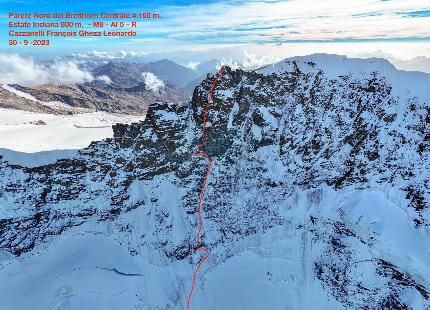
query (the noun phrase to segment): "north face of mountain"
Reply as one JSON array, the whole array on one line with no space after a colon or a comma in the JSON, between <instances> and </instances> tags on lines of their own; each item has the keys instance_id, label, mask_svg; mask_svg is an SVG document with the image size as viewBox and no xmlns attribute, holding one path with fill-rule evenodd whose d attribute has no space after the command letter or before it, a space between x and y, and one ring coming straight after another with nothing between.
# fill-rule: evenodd
<instances>
[{"instance_id":1,"label":"north face of mountain","mask_svg":"<svg viewBox=\"0 0 430 310\"><path fill-rule=\"evenodd\" d=\"M203 245L212 252L199 275L191 307L222 309L286 309L308 309L318 305L323 309L427 309L430 303L429 235L429 110L428 75L400 72L382 60L359 60L327 55L316 55L306 58L293 58L257 71L226 70L218 83L208 114L205 150L214 160L205 195ZM51 165L30 168L14 166L0 160L0 246L3 251L0 290L5 293L0 306L23 310L36 303L43 310L53 304L64 307L91 303L92 307L184 309L193 269L200 259L194 248L198 224L196 206L207 163L194 155L195 146L200 144L203 111L214 77L209 75L194 91L192 101L185 105L157 103L150 106L145 121L129 125L114 125L114 138L94 143L71 160L61 160ZM27 270L37 270L37 277L43 280L34 291L20 274ZM15 298L26 293L26 299Z\"/></svg>"}]
</instances>

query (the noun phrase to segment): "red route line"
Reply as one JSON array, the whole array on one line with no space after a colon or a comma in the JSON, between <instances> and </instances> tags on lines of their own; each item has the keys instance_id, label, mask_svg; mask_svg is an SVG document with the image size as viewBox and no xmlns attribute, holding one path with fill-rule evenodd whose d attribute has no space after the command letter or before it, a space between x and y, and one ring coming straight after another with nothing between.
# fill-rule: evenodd
<instances>
[{"instance_id":1,"label":"red route line","mask_svg":"<svg viewBox=\"0 0 430 310\"><path fill-rule=\"evenodd\" d=\"M193 275L191 288L187 300L187 307L189 307L193 293L194 288L197 275L198 271L202 265L208 258L210 254L209 250L204 247L200 247L201 232L203 227L203 222L201 212L201 205L203 201L204 194L207 181L212 165L212 160L209 155L205 152L199 150L205 145L206 131L206 125L207 115L209 107L209 103L212 103L213 94L218 80L220 79L224 71L224 66L222 66L221 69L213 82L208 99L206 103L203 116L203 120L202 135L201 144L196 147L195 154L198 156L204 156L208 161L208 166L206 171L205 178L203 183L197 208L199 220L199 226L197 238L197 242L196 251L205 251L205 257L200 261L195 270Z\"/></svg>"}]
</instances>

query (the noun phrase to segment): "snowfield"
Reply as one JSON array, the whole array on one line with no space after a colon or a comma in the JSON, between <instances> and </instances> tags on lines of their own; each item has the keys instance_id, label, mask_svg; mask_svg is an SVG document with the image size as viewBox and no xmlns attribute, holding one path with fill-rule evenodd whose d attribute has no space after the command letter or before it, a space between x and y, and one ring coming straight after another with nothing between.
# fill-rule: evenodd
<instances>
[{"instance_id":1,"label":"snowfield","mask_svg":"<svg viewBox=\"0 0 430 310\"><path fill-rule=\"evenodd\" d=\"M325 221L340 220L339 215L347 214L356 229L367 242L369 229L378 231L379 237L372 242L386 244L376 253L369 253L367 248L346 236L343 242L352 243L362 272L357 279L368 289L376 289L381 279L375 278L372 264L369 258L378 255L393 259L411 274L429 275L430 254L423 249L413 249L413 245L423 238L423 242L429 242L428 232L417 230L407 222L406 214L395 207L381 192L359 191L351 193L347 191L337 192L325 187L319 200L309 201L310 192L295 193L294 202L286 201L282 209L282 217L289 223L282 227L274 228L263 234L247 236L237 240L234 246L226 245L214 249L197 282L196 291L190 309L232 309L236 310L261 309L343 309L341 304L327 292L313 274L314 263L325 248L324 241L315 242L312 232L296 229L308 225L309 216ZM91 222L81 227L69 230L58 240L40 248L39 252L26 259L10 263L10 254L0 252L0 290L6 296L0 300L0 309L119 309L173 309L186 309L185 303L193 267L186 260L171 262L159 248L142 247L140 256L132 256L122 244L124 236L114 234L110 223ZM147 220L143 209L137 209L121 219L134 225L135 232L149 233L154 226ZM411 290L407 297L415 309L422 309L419 294ZM164 199L161 209L175 204L177 199L168 195ZM176 238L187 238L189 231L176 231ZM130 199L140 199L140 194L135 191ZM160 184L160 190L169 189L170 184ZM182 218L178 226L185 226L187 220ZM323 227L321 233L327 232Z\"/></svg>"},{"instance_id":2,"label":"snowfield","mask_svg":"<svg viewBox=\"0 0 430 310\"><path fill-rule=\"evenodd\" d=\"M84 148L94 141L99 141L113 136L112 125L116 123L128 123L137 122L144 119L144 116L133 116L103 112L97 112L78 114L66 116L62 115L43 114L9 109L4 109L0 108L0 155L4 155L5 159L12 163L28 165L35 161L39 164L51 162L57 158L68 157L65 151L59 152L49 152L47 151L70 150L76 150ZM34 154L30 158L23 153L40 153Z\"/></svg>"}]
</instances>

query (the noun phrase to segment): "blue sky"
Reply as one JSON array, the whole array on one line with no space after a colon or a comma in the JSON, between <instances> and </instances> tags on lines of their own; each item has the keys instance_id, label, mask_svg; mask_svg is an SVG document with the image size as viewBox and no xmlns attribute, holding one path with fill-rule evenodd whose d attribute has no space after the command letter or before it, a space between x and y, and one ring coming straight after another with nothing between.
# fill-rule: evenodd
<instances>
[{"instance_id":1,"label":"blue sky","mask_svg":"<svg viewBox=\"0 0 430 310\"><path fill-rule=\"evenodd\" d=\"M426 0L393 0L389 1L373 0L358 0L354 1L334 0L319 1L311 0L222 1L218 0L195 1L187 0L174 1L170 0L149 1L127 0L22 0L16 1L0 0L1 31L0 39L2 51L57 54L95 50L131 50L139 52L163 52L179 50L196 50L243 45L261 46L318 45L323 46L350 43L372 43L376 50L390 43L409 44L416 43L422 46L430 43L430 2ZM54 39L51 47L8 48L7 44L8 40L8 12L30 13L37 12L130 12L147 11L160 14L162 19L141 21L138 26L138 37L130 39Z\"/></svg>"}]
</instances>

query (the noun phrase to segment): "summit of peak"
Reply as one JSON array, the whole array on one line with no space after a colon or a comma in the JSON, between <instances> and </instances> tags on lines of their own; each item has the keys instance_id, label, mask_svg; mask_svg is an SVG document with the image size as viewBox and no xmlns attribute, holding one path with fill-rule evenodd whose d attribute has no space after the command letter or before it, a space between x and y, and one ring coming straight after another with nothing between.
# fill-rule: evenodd
<instances>
[{"instance_id":1,"label":"summit of peak","mask_svg":"<svg viewBox=\"0 0 430 310\"><path fill-rule=\"evenodd\" d=\"M376 71L389 72L397 70L388 60L381 58L369 58L365 59L361 58L350 58L346 56L333 54L318 53L304 56L298 56L287 58L277 63L270 65L258 70L260 73L267 74L288 70L294 63L300 67L309 66L313 67L315 66L323 71L327 74L335 77L353 72L359 74L359 73Z\"/></svg>"}]
</instances>

